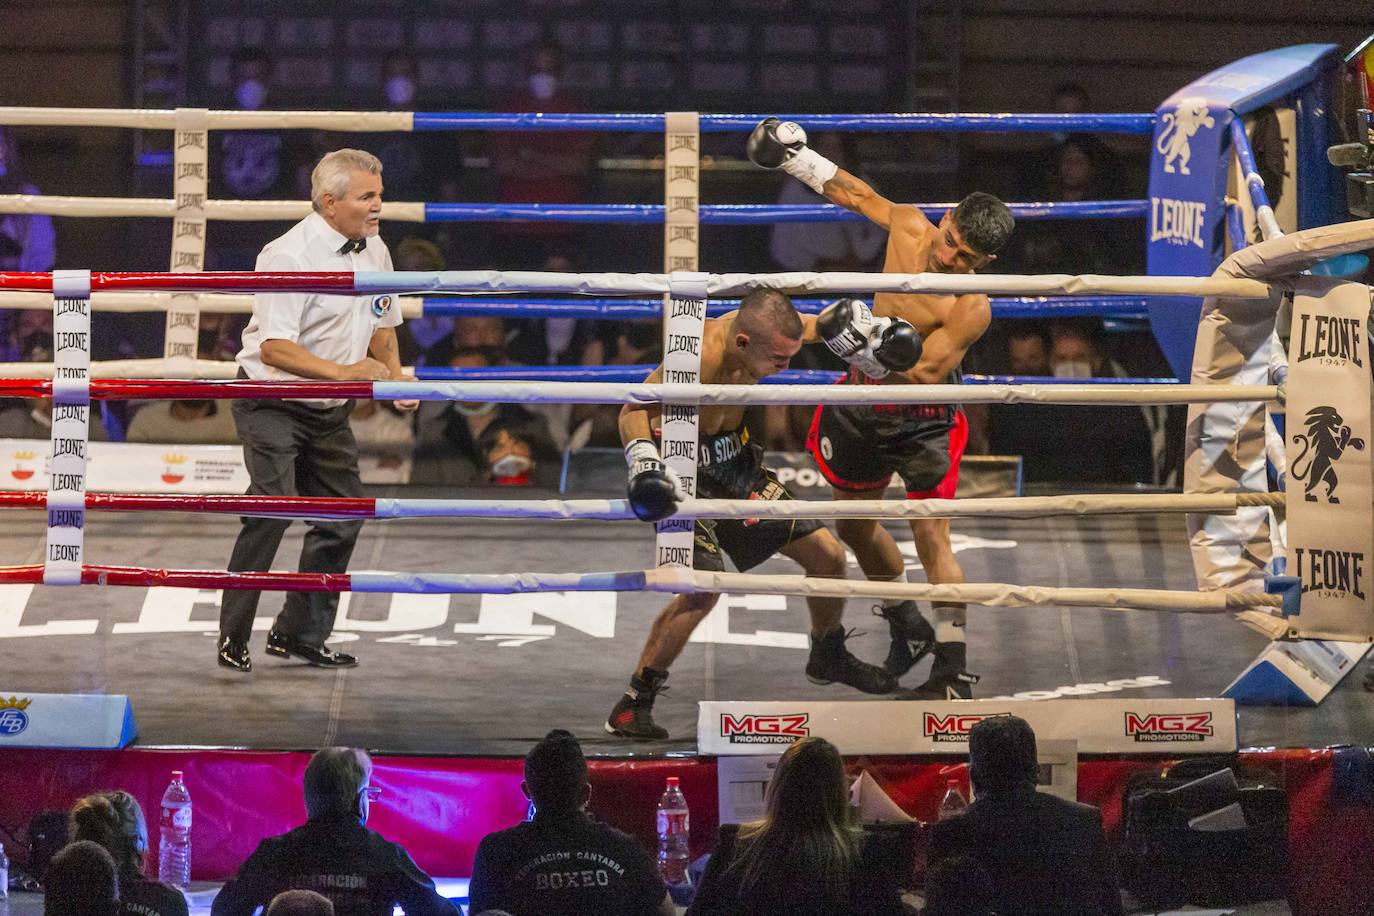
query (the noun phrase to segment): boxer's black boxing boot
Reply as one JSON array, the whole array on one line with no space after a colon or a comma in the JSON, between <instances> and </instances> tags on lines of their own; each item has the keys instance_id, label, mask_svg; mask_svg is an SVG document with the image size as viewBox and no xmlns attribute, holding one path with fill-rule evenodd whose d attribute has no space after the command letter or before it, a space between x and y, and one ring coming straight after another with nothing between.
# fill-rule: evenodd
<instances>
[{"instance_id":1,"label":"boxer's black boxing boot","mask_svg":"<svg viewBox=\"0 0 1374 916\"><path fill-rule=\"evenodd\" d=\"M929 679L918 687L898 692L894 698L904 700L955 700L972 698L972 685L978 683L979 677L966 671L967 646L965 642L934 643L934 658Z\"/></svg>"},{"instance_id":2,"label":"boxer's black boxing boot","mask_svg":"<svg viewBox=\"0 0 1374 916\"><path fill-rule=\"evenodd\" d=\"M667 730L656 724L652 717L652 707L658 693L667 688L663 685L668 675L646 667L640 673L632 675L629 688L613 708L604 726L606 732L613 735L638 740L661 740L669 737Z\"/></svg>"},{"instance_id":3,"label":"boxer's black boxing boot","mask_svg":"<svg viewBox=\"0 0 1374 916\"><path fill-rule=\"evenodd\" d=\"M842 683L869 694L889 694L898 687L896 679L883 668L863 662L847 650L845 644L850 634L837 625L818 638L812 637L810 656L805 670L809 680L818 684Z\"/></svg>"},{"instance_id":4,"label":"boxer's black boxing boot","mask_svg":"<svg viewBox=\"0 0 1374 916\"><path fill-rule=\"evenodd\" d=\"M907 600L891 606L874 606L873 613L887 620L889 625L891 640L889 652L882 666L897 679L905 674L932 650L935 643L934 627L922 615L915 601Z\"/></svg>"}]
</instances>

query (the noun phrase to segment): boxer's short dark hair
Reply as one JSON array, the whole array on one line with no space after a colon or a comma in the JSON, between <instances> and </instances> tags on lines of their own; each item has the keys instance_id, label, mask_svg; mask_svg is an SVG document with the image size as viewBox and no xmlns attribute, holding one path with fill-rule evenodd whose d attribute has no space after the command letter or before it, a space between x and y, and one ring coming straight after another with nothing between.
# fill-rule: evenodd
<instances>
[{"instance_id":1,"label":"boxer's short dark hair","mask_svg":"<svg viewBox=\"0 0 1374 916\"><path fill-rule=\"evenodd\" d=\"M1007 205L995 196L982 192L973 192L963 199L953 211L953 218L964 241L980 254L989 255L994 254L1003 247L1014 229L1015 221Z\"/></svg>"}]
</instances>

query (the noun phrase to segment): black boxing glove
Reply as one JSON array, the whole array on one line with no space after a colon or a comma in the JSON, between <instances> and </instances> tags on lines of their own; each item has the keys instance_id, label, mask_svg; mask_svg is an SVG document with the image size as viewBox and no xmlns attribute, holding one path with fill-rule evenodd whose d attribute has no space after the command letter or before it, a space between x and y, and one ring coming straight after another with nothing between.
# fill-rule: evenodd
<instances>
[{"instance_id":1,"label":"black boxing glove","mask_svg":"<svg viewBox=\"0 0 1374 916\"><path fill-rule=\"evenodd\" d=\"M919 332L909 323L900 319L891 319L888 325L879 329L870 337L869 352L874 359L887 370L898 372L908 371L918 363L923 351L923 340Z\"/></svg>"},{"instance_id":2,"label":"black boxing glove","mask_svg":"<svg viewBox=\"0 0 1374 916\"><path fill-rule=\"evenodd\" d=\"M686 498L686 492L681 480L663 461L656 446L649 439L635 439L624 448L629 472L627 493L631 509L640 520L654 522L673 515L680 501Z\"/></svg>"},{"instance_id":3,"label":"black boxing glove","mask_svg":"<svg viewBox=\"0 0 1374 916\"><path fill-rule=\"evenodd\" d=\"M762 121L755 127L746 144L746 151L751 161L764 168L781 169L804 183L818 194L822 194L825 183L839 171L835 164L808 147L806 133L797 123L771 117Z\"/></svg>"}]
</instances>

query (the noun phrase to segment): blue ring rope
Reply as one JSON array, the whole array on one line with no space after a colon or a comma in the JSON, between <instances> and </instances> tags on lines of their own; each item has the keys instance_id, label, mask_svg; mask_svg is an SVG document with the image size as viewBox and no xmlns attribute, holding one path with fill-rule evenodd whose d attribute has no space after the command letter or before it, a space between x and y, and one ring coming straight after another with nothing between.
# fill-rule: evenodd
<instances>
[{"instance_id":1,"label":"blue ring rope","mask_svg":"<svg viewBox=\"0 0 1374 916\"><path fill-rule=\"evenodd\" d=\"M491 221L561 222L609 224L663 224L665 204L508 204L424 203L425 223ZM729 205L701 205L697 210L702 225L767 225L781 223L863 222L867 218L834 205L733 204ZM1016 219L1104 219L1143 218L1148 215L1148 200L1120 200L1114 201L1035 202L1008 204ZM954 207L954 203L917 204L929 218L937 219Z\"/></svg>"},{"instance_id":2,"label":"blue ring rope","mask_svg":"<svg viewBox=\"0 0 1374 916\"><path fill-rule=\"evenodd\" d=\"M423 317L446 317L477 316L532 319L563 318L598 320L661 319L664 305L658 299L572 299L515 297L495 298L453 296L449 297L423 297ZM1120 296L1095 297L994 297L990 299L993 317L1003 319L1049 318L1090 316L1123 319L1142 319L1148 317L1149 300L1144 297ZM835 299L795 298L791 300L800 313L816 314ZM708 301L707 313L709 317L716 317L737 308L739 299L723 299Z\"/></svg>"},{"instance_id":3,"label":"blue ring rope","mask_svg":"<svg viewBox=\"0 0 1374 916\"><path fill-rule=\"evenodd\" d=\"M525 366L466 368L434 367L415 367L416 378L423 381L555 381L642 383L655 366L646 364L615 366ZM1067 378L1032 376L1000 376L966 375L963 383L973 385L1004 384L1094 384L1101 385L1124 384L1179 384L1176 378ZM763 384L832 384L842 376L842 372L798 369L782 371L763 380Z\"/></svg>"},{"instance_id":4,"label":"blue ring rope","mask_svg":"<svg viewBox=\"0 0 1374 916\"><path fill-rule=\"evenodd\" d=\"M1003 133L1026 132L1080 132L1130 134L1152 134L1155 115L1148 113L1057 114L1053 113L874 113L870 114L781 114L780 119L794 121L809 130L880 132L955 132ZM559 113L414 112L413 131L460 130L511 130L525 131L592 130L622 132L663 132L667 123L664 113L633 114ZM704 133L751 131L764 116L757 114L701 114L698 129Z\"/></svg>"},{"instance_id":5,"label":"blue ring rope","mask_svg":"<svg viewBox=\"0 0 1374 916\"><path fill-rule=\"evenodd\" d=\"M1246 133L1243 119L1237 118L1231 122L1231 140L1240 165L1242 176L1246 183L1252 205L1257 211L1262 207L1271 207L1263 181L1259 176L1258 169L1250 142Z\"/></svg>"}]
</instances>

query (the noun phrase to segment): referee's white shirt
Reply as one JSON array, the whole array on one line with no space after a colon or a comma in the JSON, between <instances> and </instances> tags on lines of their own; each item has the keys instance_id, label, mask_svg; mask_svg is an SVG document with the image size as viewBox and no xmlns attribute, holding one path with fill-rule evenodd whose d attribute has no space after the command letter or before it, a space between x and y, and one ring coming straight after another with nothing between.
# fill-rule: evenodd
<instances>
[{"instance_id":1,"label":"referee's white shirt","mask_svg":"<svg viewBox=\"0 0 1374 916\"><path fill-rule=\"evenodd\" d=\"M278 339L293 341L317 357L347 366L366 357L371 336L379 328L400 326L402 318L399 298L391 294L359 296L304 293L263 293L254 295L253 315L242 336L243 347L235 359L251 380L297 380L304 377L262 363L260 350L265 340ZM394 265L388 248L379 236L368 237L363 252L338 253L348 239L329 225L320 214L313 212L281 236L266 244L256 260L256 271L391 271ZM313 399L302 401L317 409L344 405L345 399Z\"/></svg>"}]
</instances>

